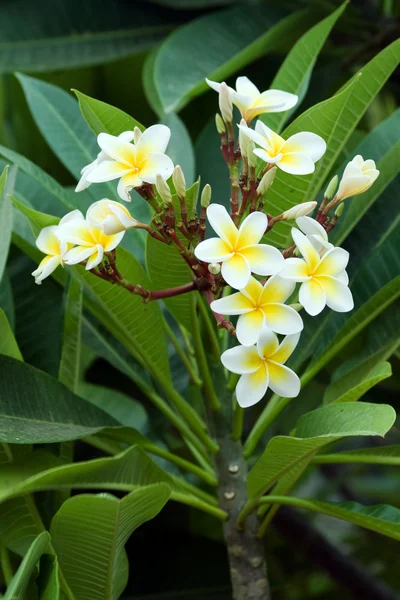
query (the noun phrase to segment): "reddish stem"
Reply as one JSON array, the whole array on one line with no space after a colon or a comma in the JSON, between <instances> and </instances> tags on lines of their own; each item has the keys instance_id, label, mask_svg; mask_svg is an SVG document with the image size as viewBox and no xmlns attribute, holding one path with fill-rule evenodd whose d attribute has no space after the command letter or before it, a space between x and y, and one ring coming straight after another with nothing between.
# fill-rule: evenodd
<instances>
[{"instance_id":1,"label":"reddish stem","mask_svg":"<svg viewBox=\"0 0 400 600\"><path fill-rule=\"evenodd\" d=\"M231 335L236 335L236 331L234 325L222 315L213 311L211 311L216 321L219 328L225 328ZM210 289L204 289L203 294L209 305L214 299Z\"/></svg>"}]
</instances>

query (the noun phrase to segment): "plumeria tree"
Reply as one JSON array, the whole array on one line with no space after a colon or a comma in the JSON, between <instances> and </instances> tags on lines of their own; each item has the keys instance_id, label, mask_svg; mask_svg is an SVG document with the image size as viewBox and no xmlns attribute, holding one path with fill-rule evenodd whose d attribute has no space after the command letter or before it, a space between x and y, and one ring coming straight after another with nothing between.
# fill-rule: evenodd
<instances>
[{"instance_id":1,"label":"plumeria tree","mask_svg":"<svg viewBox=\"0 0 400 600\"><path fill-rule=\"evenodd\" d=\"M217 178L230 183L227 196L215 192L207 181L191 183L171 151L180 136L164 123L145 127L121 110L76 91L80 109L90 129L92 152L84 164L78 136L67 152L54 129L71 119L67 104L78 110L72 98L50 85L26 76L19 76L35 118L48 141L80 177L74 191L62 187L27 159L4 147L1 154L53 197L50 204L28 202L15 181L15 168L2 172L3 210L15 212L13 242L36 262L29 285L41 285L44 300L50 278L65 289L64 340L57 379L25 363L4 313L0 313L4 343L0 363L0 438L5 467L0 528L4 535L2 560L9 585L5 598L20 598L15 589L31 590L33 572L40 558L38 588L73 600L120 598L127 582L128 568L124 545L136 527L156 516L169 499L187 505L222 523L234 600L271 599L264 539L280 506L289 505L319 512L400 539L400 512L394 508L316 499L291 494L304 474L316 464L340 462L388 462L399 454L398 448L381 446L334 453L328 445L353 436L384 436L394 424L395 410L386 403L355 402L372 386L388 376L386 361L395 345L363 356L334 377L317 403L311 404L308 390L317 374L390 306L398 294L398 280L379 271L393 248L393 231L383 237L369 260L378 279L367 293L362 247L342 242L394 176L383 158L377 165L368 150L352 150L339 167L347 136L398 62L398 42L383 51L332 97L300 114L281 134L283 123L300 104L299 94L319 49L302 62L298 59L303 44L327 34L343 7L302 37L286 59L270 89L261 92L247 76L238 76L235 87L206 78L207 85L219 94L215 126L222 156ZM164 440L143 430L135 403L90 391L82 381L83 348L102 357L131 379L170 427ZM56 508L46 521L36 506L32 493L57 489ZM107 456L74 463L74 441L80 439ZM285 409L298 402L298 422L285 424ZM13 578L9 551L25 556ZM29 536L3 523L23 519ZM104 493L79 493L70 497L70 489L100 490ZM53 111L43 111L37 101L43 96ZM51 215L54 197L62 202ZM177 107L185 103L185 95L176 98ZM37 325L39 337L46 327L44 322ZM44 448L32 450L32 444L50 444ZM390 269L399 264L398 252Z\"/></svg>"}]
</instances>

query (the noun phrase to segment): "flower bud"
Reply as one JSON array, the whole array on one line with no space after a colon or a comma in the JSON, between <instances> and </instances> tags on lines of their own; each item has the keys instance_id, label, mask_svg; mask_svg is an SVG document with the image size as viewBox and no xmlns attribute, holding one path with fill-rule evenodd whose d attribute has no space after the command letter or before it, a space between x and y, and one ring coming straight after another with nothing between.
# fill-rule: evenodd
<instances>
[{"instance_id":1,"label":"flower bud","mask_svg":"<svg viewBox=\"0 0 400 600\"><path fill-rule=\"evenodd\" d=\"M265 173L262 178L257 188L257 194L260 196L264 196L272 184L276 174L277 168L278 167L274 166Z\"/></svg>"},{"instance_id":2,"label":"flower bud","mask_svg":"<svg viewBox=\"0 0 400 600\"><path fill-rule=\"evenodd\" d=\"M307 202L294 206L281 214L282 220L290 220L305 216L312 212L318 203L314 201L309 201L311 202Z\"/></svg>"},{"instance_id":3,"label":"flower bud","mask_svg":"<svg viewBox=\"0 0 400 600\"><path fill-rule=\"evenodd\" d=\"M233 107L231 95L227 85L224 81L220 86L219 99L219 105L223 120L227 123L231 123L233 115Z\"/></svg>"},{"instance_id":4,"label":"flower bud","mask_svg":"<svg viewBox=\"0 0 400 600\"><path fill-rule=\"evenodd\" d=\"M255 168L257 163L257 156L254 154L255 146L254 142L250 139L247 146L247 151L248 163L250 168Z\"/></svg>"},{"instance_id":5,"label":"flower bud","mask_svg":"<svg viewBox=\"0 0 400 600\"><path fill-rule=\"evenodd\" d=\"M208 271L213 275L217 275L220 273L221 269L221 267L219 263L212 263L208 265Z\"/></svg>"},{"instance_id":6,"label":"flower bud","mask_svg":"<svg viewBox=\"0 0 400 600\"><path fill-rule=\"evenodd\" d=\"M239 129L239 144L242 156L245 160L248 156L248 152L249 140L248 136L244 133L242 129ZM241 125L245 127L247 126L247 125L246 121L242 118L240 124Z\"/></svg>"},{"instance_id":7,"label":"flower bud","mask_svg":"<svg viewBox=\"0 0 400 600\"><path fill-rule=\"evenodd\" d=\"M336 201L337 203L349 197L361 194L370 188L378 177L380 173L376 168L375 162L371 159L364 160L361 155L357 155L347 165L345 169L336 194Z\"/></svg>"},{"instance_id":8,"label":"flower bud","mask_svg":"<svg viewBox=\"0 0 400 600\"><path fill-rule=\"evenodd\" d=\"M176 191L179 198L185 198L186 194L186 183L184 175L182 170L180 166L178 165L177 165L174 170L172 176L174 186Z\"/></svg>"},{"instance_id":9,"label":"flower bud","mask_svg":"<svg viewBox=\"0 0 400 600\"><path fill-rule=\"evenodd\" d=\"M216 113L215 120L216 128L218 132L219 135L221 135L225 134L226 131L224 122L220 114L218 113Z\"/></svg>"},{"instance_id":10,"label":"flower bud","mask_svg":"<svg viewBox=\"0 0 400 600\"><path fill-rule=\"evenodd\" d=\"M335 211L334 215L338 218L342 215L344 208L344 204L342 203L340 204L339 204Z\"/></svg>"},{"instance_id":11,"label":"flower bud","mask_svg":"<svg viewBox=\"0 0 400 600\"><path fill-rule=\"evenodd\" d=\"M142 134L142 133L139 127L135 126L133 131L134 137L134 143L137 144Z\"/></svg>"},{"instance_id":12,"label":"flower bud","mask_svg":"<svg viewBox=\"0 0 400 600\"><path fill-rule=\"evenodd\" d=\"M324 196L327 200L331 200L335 194L337 188L338 182L338 177L339 176L335 175L330 182L326 189Z\"/></svg>"},{"instance_id":13,"label":"flower bud","mask_svg":"<svg viewBox=\"0 0 400 600\"><path fill-rule=\"evenodd\" d=\"M206 184L203 189L201 195L201 204L202 208L206 208L209 206L211 199L211 186L208 184Z\"/></svg>"},{"instance_id":14,"label":"flower bud","mask_svg":"<svg viewBox=\"0 0 400 600\"><path fill-rule=\"evenodd\" d=\"M159 174L157 174L156 177L156 187L159 194L162 200L167 204L173 203L172 202L172 197L171 192L169 186L163 177Z\"/></svg>"}]
</instances>

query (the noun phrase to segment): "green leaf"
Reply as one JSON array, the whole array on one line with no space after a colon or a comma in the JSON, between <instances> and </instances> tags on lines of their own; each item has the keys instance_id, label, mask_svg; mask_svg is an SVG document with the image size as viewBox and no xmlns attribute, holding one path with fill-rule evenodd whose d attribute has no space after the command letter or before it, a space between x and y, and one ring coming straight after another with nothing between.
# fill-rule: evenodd
<instances>
[{"instance_id":1,"label":"green leaf","mask_svg":"<svg viewBox=\"0 0 400 600\"><path fill-rule=\"evenodd\" d=\"M324 403L339 402L350 402L359 400L365 393L380 382L392 376L392 369L390 363L384 362L371 368L368 363L352 371L343 377L330 384L327 388L324 395Z\"/></svg>"},{"instance_id":2,"label":"green leaf","mask_svg":"<svg viewBox=\"0 0 400 600\"><path fill-rule=\"evenodd\" d=\"M50 536L48 532L43 532L35 539L21 563L8 588L4 597L4 600L23 600L25 591L30 581L33 572L40 558L46 550L50 542Z\"/></svg>"},{"instance_id":3,"label":"green leaf","mask_svg":"<svg viewBox=\"0 0 400 600\"><path fill-rule=\"evenodd\" d=\"M81 352L81 329L83 297L82 286L77 280L70 279L65 305L64 318L63 340L58 380L74 393L78 393L78 388L80 376Z\"/></svg>"},{"instance_id":4,"label":"green leaf","mask_svg":"<svg viewBox=\"0 0 400 600\"><path fill-rule=\"evenodd\" d=\"M22 496L17 498L13 498L0 504L0 537L2 541L2 545L20 556L24 556L38 533L37 525L32 516L32 498L28 496Z\"/></svg>"},{"instance_id":5,"label":"green leaf","mask_svg":"<svg viewBox=\"0 0 400 600\"><path fill-rule=\"evenodd\" d=\"M40 564L39 575L36 582L37 584L40 596L40 600L60 600L60 588L57 556L46 554L41 557Z\"/></svg>"},{"instance_id":6,"label":"green leaf","mask_svg":"<svg viewBox=\"0 0 400 600\"><path fill-rule=\"evenodd\" d=\"M80 599L117 600L128 582L128 565L124 547L131 534L142 524L154 518L160 511L168 500L170 493L169 487L162 483L135 490L121 500L109 495L91 495L85 494L73 497L66 501L53 519L51 526L51 534L54 547L59 558L60 566L71 590Z\"/></svg>"},{"instance_id":7,"label":"green leaf","mask_svg":"<svg viewBox=\"0 0 400 600\"><path fill-rule=\"evenodd\" d=\"M359 464L376 464L394 466L400 465L400 445L395 445L372 448L366 448L322 455L324 454L318 455L313 459L313 463L318 464L332 463L345 464Z\"/></svg>"},{"instance_id":8,"label":"green leaf","mask_svg":"<svg viewBox=\"0 0 400 600\"><path fill-rule=\"evenodd\" d=\"M7 179L8 167L5 167L0 177L0 281L1 281L5 267L9 250L11 240L12 224L12 206L8 196L11 191L10 186L13 187L13 182L15 175L10 178L12 184L7 185Z\"/></svg>"},{"instance_id":9,"label":"green leaf","mask_svg":"<svg viewBox=\"0 0 400 600\"><path fill-rule=\"evenodd\" d=\"M301 93L305 94L305 87L310 77L318 55L336 22L347 6L347 2L344 2L339 8L330 15L314 26L299 39L286 57L273 81L270 86L271 89L279 89L299 95L301 100ZM279 132L282 126L290 115L290 112L263 114L259 118L268 125L274 131Z\"/></svg>"},{"instance_id":10,"label":"green leaf","mask_svg":"<svg viewBox=\"0 0 400 600\"><path fill-rule=\"evenodd\" d=\"M111 0L106 0L102 5L102 10L98 11L98 4L93 0L86 1L84 6L77 0L58 0L56 4L49 0L37 0L34 6L29 0L18 0L2 6L0 25L1 40L0 49L0 72L12 73L17 70L33 72L52 71L62 69L80 68L87 65L98 65L144 51L161 40L170 30L174 19L171 13L162 13L142 4L116 4ZM24 15L24 28L20 27L21 15Z\"/></svg>"},{"instance_id":11,"label":"green leaf","mask_svg":"<svg viewBox=\"0 0 400 600\"><path fill-rule=\"evenodd\" d=\"M164 113L177 112L194 97L207 90L205 78L222 80L273 49L277 48L286 40L301 34L305 21L305 12L297 12L290 14L278 7L247 5L205 15L174 31L160 47L153 60L147 64L145 68L153 68L153 84L150 88L156 88L156 102L149 94L148 99L156 111L161 104ZM197 60L200 55L202 60Z\"/></svg>"},{"instance_id":12,"label":"green leaf","mask_svg":"<svg viewBox=\"0 0 400 600\"><path fill-rule=\"evenodd\" d=\"M273 214L278 214L296 204L306 201L313 201L326 180L342 149L369 105L399 63L400 55L400 40L394 42L382 51L358 72L346 86L332 98L314 106L298 117L282 134L285 139L301 131L310 131L321 135L327 143L327 150L323 157L317 162L313 175L303 176L290 175L279 170L268 196L268 207L273 207ZM269 241L279 246L284 246L289 235L290 225L286 222L282 222L269 233Z\"/></svg>"},{"instance_id":13,"label":"green leaf","mask_svg":"<svg viewBox=\"0 0 400 600\"><path fill-rule=\"evenodd\" d=\"M195 161L194 150L188 130L182 120L174 113L170 113L163 116L160 122L161 123L169 127L171 131L171 138L166 153L172 160L175 165L180 165L184 173L186 181L188 187L192 185L196 177L195 166Z\"/></svg>"},{"instance_id":14,"label":"green leaf","mask_svg":"<svg viewBox=\"0 0 400 600\"><path fill-rule=\"evenodd\" d=\"M400 509L387 505L382 505L364 506L355 502L330 502L301 498L287 497L274 495L266 498L267 503L272 503L288 505L306 509L314 511L352 523L400 541Z\"/></svg>"},{"instance_id":15,"label":"green leaf","mask_svg":"<svg viewBox=\"0 0 400 600\"><path fill-rule=\"evenodd\" d=\"M77 393L86 400L99 408L108 414L120 424L137 430L142 433L146 433L149 426L147 414L141 403L126 395L118 391L101 386L88 383L80 383Z\"/></svg>"},{"instance_id":16,"label":"green leaf","mask_svg":"<svg viewBox=\"0 0 400 600\"><path fill-rule=\"evenodd\" d=\"M0 355L4 355L22 361L23 358L6 316L3 310L0 308Z\"/></svg>"},{"instance_id":17,"label":"green leaf","mask_svg":"<svg viewBox=\"0 0 400 600\"><path fill-rule=\"evenodd\" d=\"M0 361L0 440L4 442L17 443L47 443L75 439L95 432L104 427L117 425L116 421L99 409L70 392L55 379L49 375L17 360L1 356Z\"/></svg>"},{"instance_id":18,"label":"green leaf","mask_svg":"<svg viewBox=\"0 0 400 600\"><path fill-rule=\"evenodd\" d=\"M28 217L34 236L38 236L42 228L49 226L57 225L60 219L51 215L38 211L27 206L11 195L10 198L15 207Z\"/></svg>"},{"instance_id":19,"label":"green leaf","mask_svg":"<svg viewBox=\"0 0 400 600\"><path fill-rule=\"evenodd\" d=\"M3 310L9 322L10 327L13 332L15 328L15 314L13 293L11 287L9 275L5 272L2 279L0 283L0 306Z\"/></svg>"},{"instance_id":20,"label":"green leaf","mask_svg":"<svg viewBox=\"0 0 400 600\"><path fill-rule=\"evenodd\" d=\"M138 121L123 111L106 103L91 97L77 90L73 90L78 99L81 112L89 126L96 135L103 132L108 133L112 135L117 136L123 132L139 127L143 131L145 128Z\"/></svg>"},{"instance_id":21,"label":"green leaf","mask_svg":"<svg viewBox=\"0 0 400 600\"><path fill-rule=\"evenodd\" d=\"M348 436L361 436L375 435L384 436L394 423L395 417L395 412L391 406L352 402L329 405L310 412L300 418L296 428L295 437L278 436L271 439L263 453L249 473L247 480L248 495L251 500L257 499L267 490L298 464L307 459L309 463L316 452L328 444Z\"/></svg>"}]
</instances>

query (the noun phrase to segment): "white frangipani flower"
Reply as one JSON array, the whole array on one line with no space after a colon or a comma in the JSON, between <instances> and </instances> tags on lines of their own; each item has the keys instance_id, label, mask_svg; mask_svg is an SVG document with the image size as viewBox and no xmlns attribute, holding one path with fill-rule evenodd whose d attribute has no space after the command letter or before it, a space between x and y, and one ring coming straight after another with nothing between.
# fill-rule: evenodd
<instances>
[{"instance_id":1,"label":"white frangipani flower","mask_svg":"<svg viewBox=\"0 0 400 600\"><path fill-rule=\"evenodd\" d=\"M106 235L113 235L141 225L137 220L132 217L126 207L122 204L105 198L92 204L89 208L86 214L86 218L89 224L99 229L103 230Z\"/></svg>"},{"instance_id":2,"label":"white frangipani flower","mask_svg":"<svg viewBox=\"0 0 400 600\"><path fill-rule=\"evenodd\" d=\"M41 261L37 269L32 274L35 278L35 283L40 285L42 281L50 275L59 265L63 265L64 261L64 256L67 251L72 246L59 238L59 234L61 226L74 219L81 214L79 210L74 210L63 217L60 221L58 225L49 226L42 229L36 241L36 245L40 251L46 254L45 258Z\"/></svg>"},{"instance_id":3,"label":"white frangipani flower","mask_svg":"<svg viewBox=\"0 0 400 600\"><path fill-rule=\"evenodd\" d=\"M298 230L293 228L292 233L293 240L304 259L296 258L288 258L281 273L281 277L301 283L299 294L299 302L310 315L314 316L320 314L326 305L333 310L339 312L347 312L353 309L354 304L351 292L347 286L348 278L345 271L349 258L349 253L344 249L337 247L328 251L321 257L309 239Z\"/></svg>"},{"instance_id":4,"label":"white frangipani flower","mask_svg":"<svg viewBox=\"0 0 400 600\"><path fill-rule=\"evenodd\" d=\"M298 101L298 96L284 91L270 89L261 93L255 85L246 77L237 77L236 84L236 91L232 88L228 87L233 102L239 109L243 118L248 123L257 116L264 113L273 112L282 112L291 109ZM219 93L222 84L206 79L207 84L214 90Z\"/></svg>"},{"instance_id":5,"label":"white frangipani flower","mask_svg":"<svg viewBox=\"0 0 400 600\"><path fill-rule=\"evenodd\" d=\"M110 252L116 248L123 238L125 231L112 235L106 235L103 230L91 225L89 221L85 219L80 211L75 211L75 218L60 226L58 233L61 240L75 246L66 252L64 259L65 264L70 265L74 265L87 260L86 269L91 270L101 263L105 252Z\"/></svg>"},{"instance_id":6,"label":"white frangipani flower","mask_svg":"<svg viewBox=\"0 0 400 600\"><path fill-rule=\"evenodd\" d=\"M257 342L261 329L266 326L273 331L280 334L292 334L300 332L303 328L303 323L300 315L292 308L283 304L295 289L295 283L275 275L267 280L264 286L252 276L247 286L236 293L213 301L210 306L213 311L226 315L240 315L237 323L236 334L239 342L247 347Z\"/></svg>"},{"instance_id":7,"label":"white frangipani flower","mask_svg":"<svg viewBox=\"0 0 400 600\"><path fill-rule=\"evenodd\" d=\"M376 169L375 163L371 158L365 161L361 155L357 155L346 166L335 197L336 201L341 201L349 197L361 194L370 188L380 174L380 171Z\"/></svg>"},{"instance_id":8,"label":"white frangipani flower","mask_svg":"<svg viewBox=\"0 0 400 600\"><path fill-rule=\"evenodd\" d=\"M306 216L296 218L296 223L300 230L306 235L320 255L321 257L325 252L334 248L334 245L328 241L328 235L326 231L323 226L314 219L310 217Z\"/></svg>"},{"instance_id":9,"label":"white frangipani flower","mask_svg":"<svg viewBox=\"0 0 400 600\"><path fill-rule=\"evenodd\" d=\"M221 273L224 279L228 284L237 289L243 289L248 283L252 272L261 275L270 275L278 273L284 267L284 260L279 250L271 246L259 243L268 226L268 219L264 213L256 212L249 214L238 229L224 207L218 204L211 204L207 209L207 215L210 225L219 237L205 240L196 247L195 254L198 259L207 263L222 263Z\"/></svg>"},{"instance_id":10,"label":"white frangipani flower","mask_svg":"<svg viewBox=\"0 0 400 600\"><path fill-rule=\"evenodd\" d=\"M254 405L263 398L268 388L281 397L296 397L300 390L300 381L297 375L290 369L284 365L295 349L300 337L299 333L287 336L280 344L276 335L267 328L263 328L258 339L257 345L249 346L236 346L224 352L221 356L222 363L228 370L241 376L236 387L236 395L239 405L244 408Z\"/></svg>"},{"instance_id":11,"label":"white frangipani flower","mask_svg":"<svg viewBox=\"0 0 400 600\"><path fill-rule=\"evenodd\" d=\"M172 174L174 167L173 162L165 153L171 134L170 129L164 125L154 125L145 130L136 143L131 143L121 138L105 133L100 133L98 137L98 143L103 152L107 155L106 159L95 165L90 165L90 170L84 173L86 180L91 183L104 182L119 179L117 191L120 197L126 201L130 201L128 191L133 188L139 187L144 183L155 184L157 175L161 175L164 179L168 179Z\"/></svg>"},{"instance_id":12,"label":"white frangipani flower","mask_svg":"<svg viewBox=\"0 0 400 600\"><path fill-rule=\"evenodd\" d=\"M75 192L80 192L89 187L91 183L88 179L89 174L101 163L106 160L112 160L112 158L105 153L102 149L97 157L93 162L86 166L81 170L81 177L75 189ZM127 131L120 134L118 138L129 143L130 142L135 139L135 131Z\"/></svg>"},{"instance_id":13,"label":"white frangipani flower","mask_svg":"<svg viewBox=\"0 0 400 600\"><path fill-rule=\"evenodd\" d=\"M254 149L254 154L269 164L275 164L284 171L292 174L303 175L312 173L315 169L315 163L322 157L326 150L326 144L322 137L314 133L308 132L301 132L289 137L286 141L280 136L267 127L262 121L258 120L256 124L255 130L239 125L243 132L261 148Z\"/></svg>"}]
</instances>

